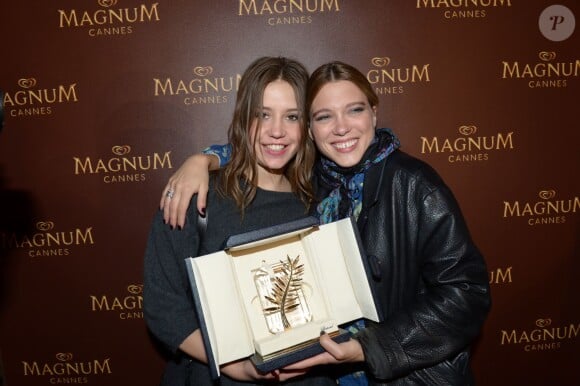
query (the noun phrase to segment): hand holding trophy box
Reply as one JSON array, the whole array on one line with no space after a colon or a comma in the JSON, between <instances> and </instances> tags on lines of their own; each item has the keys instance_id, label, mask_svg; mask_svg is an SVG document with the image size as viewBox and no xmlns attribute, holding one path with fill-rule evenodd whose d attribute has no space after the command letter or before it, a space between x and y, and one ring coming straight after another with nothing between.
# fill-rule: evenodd
<instances>
[{"instance_id":1,"label":"hand holding trophy box","mask_svg":"<svg viewBox=\"0 0 580 386\"><path fill-rule=\"evenodd\" d=\"M375 304L372 289L369 283L370 269L363 253L354 219L349 218L322 225L314 218L307 218L230 237L223 251L193 258L186 258L186 262L209 365L213 378L219 377L219 365L249 357L260 372L268 372L325 351L318 342L321 333L326 331L337 343L350 339L349 333L338 326L362 318L379 322L381 318Z\"/></svg>"}]
</instances>

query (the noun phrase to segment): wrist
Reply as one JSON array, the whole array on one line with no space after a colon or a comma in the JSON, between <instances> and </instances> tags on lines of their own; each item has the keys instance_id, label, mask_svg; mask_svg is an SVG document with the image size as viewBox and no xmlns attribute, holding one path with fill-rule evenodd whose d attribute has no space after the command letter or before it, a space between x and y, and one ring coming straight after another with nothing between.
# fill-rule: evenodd
<instances>
[{"instance_id":1,"label":"wrist","mask_svg":"<svg viewBox=\"0 0 580 386\"><path fill-rule=\"evenodd\" d=\"M212 155L201 153L200 154L196 154L192 155L189 157L191 161L201 166L206 166L210 165L211 161Z\"/></svg>"},{"instance_id":2,"label":"wrist","mask_svg":"<svg viewBox=\"0 0 580 386\"><path fill-rule=\"evenodd\" d=\"M363 350L362 346L356 336L353 336L351 340L350 341L353 346L353 350L352 352L354 353L353 360L355 362L364 362L365 360L364 350Z\"/></svg>"}]
</instances>

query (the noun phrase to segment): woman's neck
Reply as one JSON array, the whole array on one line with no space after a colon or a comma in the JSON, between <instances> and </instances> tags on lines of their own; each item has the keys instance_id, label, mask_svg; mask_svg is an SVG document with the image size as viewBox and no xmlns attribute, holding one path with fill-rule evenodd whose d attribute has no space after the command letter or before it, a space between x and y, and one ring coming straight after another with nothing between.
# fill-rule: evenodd
<instances>
[{"instance_id":1,"label":"woman's neck","mask_svg":"<svg viewBox=\"0 0 580 386\"><path fill-rule=\"evenodd\" d=\"M284 174L280 174L267 172L263 170L259 172L258 179L258 187L264 190L284 192L291 192L292 188L290 183L288 179Z\"/></svg>"}]
</instances>

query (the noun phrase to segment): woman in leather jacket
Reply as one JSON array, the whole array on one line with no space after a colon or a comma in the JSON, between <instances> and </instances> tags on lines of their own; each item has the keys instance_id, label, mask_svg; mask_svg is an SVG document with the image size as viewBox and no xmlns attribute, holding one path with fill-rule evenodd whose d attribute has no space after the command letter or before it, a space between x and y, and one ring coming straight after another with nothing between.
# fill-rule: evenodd
<instances>
[{"instance_id":1,"label":"woman in leather jacket","mask_svg":"<svg viewBox=\"0 0 580 386\"><path fill-rule=\"evenodd\" d=\"M353 340L338 344L323 335L320 340L327 352L289 366L288 370L304 369L318 365L341 364L330 367L342 385L360 384L389 385L470 385L474 383L469 364L470 346L479 334L491 304L486 265L482 256L472 240L460 209L452 193L437 173L427 164L399 150L399 142L389 129L376 129L377 96L365 76L352 66L339 62L331 62L318 68L309 78L306 104L311 132L320 154L314 173L319 202L315 211L323 223L350 216L355 216L366 254L373 271L371 283L377 295L377 304L385 319L379 323L361 321L347 328L353 332ZM168 188L182 190L182 197L203 189L203 180L201 189L190 180L192 174L199 178L200 163L193 160L169 180ZM162 202L168 222L175 222L179 202Z\"/></svg>"}]
</instances>

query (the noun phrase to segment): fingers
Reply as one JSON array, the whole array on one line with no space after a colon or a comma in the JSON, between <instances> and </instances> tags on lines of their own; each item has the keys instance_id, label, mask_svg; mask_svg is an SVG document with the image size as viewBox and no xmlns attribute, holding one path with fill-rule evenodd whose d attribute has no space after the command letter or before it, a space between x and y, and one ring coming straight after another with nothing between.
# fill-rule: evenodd
<instances>
[{"instance_id":1,"label":"fingers","mask_svg":"<svg viewBox=\"0 0 580 386\"><path fill-rule=\"evenodd\" d=\"M179 200L171 204L175 206L175 210L172 214L173 221L176 221L177 226L182 229L185 225L187 210L190 204L190 199L186 199L186 197L192 197L188 194L184 194L184 196L180 196Z\"/></svg>"},{"instance_id":2,"label":"fingers","mask_svg":"<svg viewBox=\"0 0 580 386\"><path fill-rule=\"evenodd\" d=\"M190 187L181 183L179 179L174 176L172 176L169 181L167 187L165 188L160 207L163 211L163 216L164 222L174 228L178 226L182 228L185 224L187 210L191 196L196 192L190 188Z\"/></svg>"},{"instance_id":3,"label":"fingers","mask_svg":"<svg viewBox=\"0 0 580 386\"><path fill-rule=\"evenodd\" d=\"M278 381L278 371L275 371L263 374L259 372L250 360L245 359L229 363L221 366L221 371L225 374L234 379L240 381Z\"/></svg>"},{"instance_id":4,"label":"fingers","mask_svg":"<svg viewBox=\"0 0 580 386\"><path fill-rule=\"evenodd\" d=\"M247 374L250 374L250 380L254 381L257 380L271 381L278 380L279 372L277 370L266 373L262 373L258 371L251 361L248 360L244 362L246 369Z\"/></svg>"},{"instance_id":5,"label":"fingers","mask_svg":"<svg viewBox=\"0 0 580 386\"><path fill-rule=\"evenodd\" d=\"M361 347L357 340L351 339L349 341L341 343L335 343L327 333L320 336L320 344L326 351L322 353L287 366L283 368L283 372L288 371L295 371L306 370L311 367L328 364L336 364L346 362L353 362L364 361L364 355Z\"/></svg>"},{"instance_id":6,"label":"fingers","mask_svg":"<svg viewBox=\"0 0 580 386\"><path fill-rule=\"evenodd\" d=\"M202 184L200 184L199 190L197 198L197 208L199 213L205 216L205 213L207 198L209 188L208 185Z\"/></svg>"},{"instance_id":7,"label":"fingers","mask_svg":"<svg viewBox=\"0 0 580 386\"><path fill-rule=\"evenodd\" d=\"M283 373L284 372L306 371L310 368L315 366L324 364L333 363L335 359L327 352L325 352L314 356L300 361L287 366L281 369Z\"/></svg>"},{"instance_id":8,"label":"fingers","mask_svg":"<svg viewBox=\"0 0 580 386\"><path fill-rule=\"evenodd\" d=\"M345 359L344 358L345 353L341 345L332 340L330 336L326 333L321 335L320 339L320 343L323 348L331 355L336 359L339 360Z\"/></svg>"},{"instance_id":9,"label":"fingers","mask_svg":"<svg viewBox=\"0 0 580 386\"><path fill-rule=\"evenodd\" d=\"M163 211L163 220L174 228L178 226L182 229L185 225L188 206L190 205L191 197L198 192L197 208L200 213L204 214L206 206L209 183L208 164L208 156L191 156L170 178L160 200L160 207Z\"/></svg>"},{"instance_id":10,"label":"fingers","mask_svg":"<svg viewBox=\"0 0 580 386\"><path fill-rule=\"evenodd\" d=\"M159 206L161 210L163 210L168 199L168 194L171 190L172 191L170 182L169 181L167 185L165 188L162 192Z\"/></svg>"},{"instance_id":11,"label":"fingers","mask_svg":"<svg viewBox=\"0 0 580 386\"><path fill-rule=\"evenodd\" d=\"M337 343L330 338L327 334L323 334L320 339L321 346L338 362L360 362L364 361L364 353L360 344L357 339L349 339L348 341L341 343Z\"/></svg>"},{"instance_id":12,"label":"fingers","mask_svg":"<svg viewBox=\"0 0 580 386\"><path fill-rule=\"evenodd\" d=\"M277 381L282 382L295 377L301 376L307 373L309 369L303 369L299 370L286 370L278 371L276 378Z\"/></svg>"},{"instance_id":13,"label":"fingers","mask_svg":"<svg viewBox=\"0 0 580 386\"><path fill-rule=\"evenodd\" d=\"M166 187L162 192L160 200L159 205L160 210L163 210L165 201L165 199L167 191L168 188Z\"/></svg>"},{"instance_id":14,"label":"fingers","mask_svg":"<svg viewBox=\"0 0 580 386\"><path fill-rule=\"evenodd\" d=\"M172 228L175 228L178 224L177 220L177 216L179 205L182 200L182 195L179 188L177 188L175 193L168 204L168 208L167 212L168 214L168 218L167 222L171 225ZM186 207L187 209L187 204Z\"/></svg>"},{"instance_id":15,"label":"fingers","mask_svg":"<svg viewBox=\"0 0 580 386\"><path fill-rule=\"evenodd\" d=\"M175 176L172 176L169 180L167 185L163 192L160 204L160 209L163 210L163 219L165 223L171 225L172 228L175 228L176 224L176 205L179 204L181 195L181 190L176 181Z\"/></svg>"},{"instance_id":16,"label":"fingers","mask_svg":"<svg viewBox=\"0 0 580 386\"><path fill-rule=\"evenodd\" d=\"M164 221L167 225L170 221L171 215L170 217L171 204L175 196L175 192L171 198L168 194L167 196L167 191L173 191L169 189L166 189L166 193L163 199L163 204L161 209L163 210L163 217Z\"/></svg>"}]
</instances>

